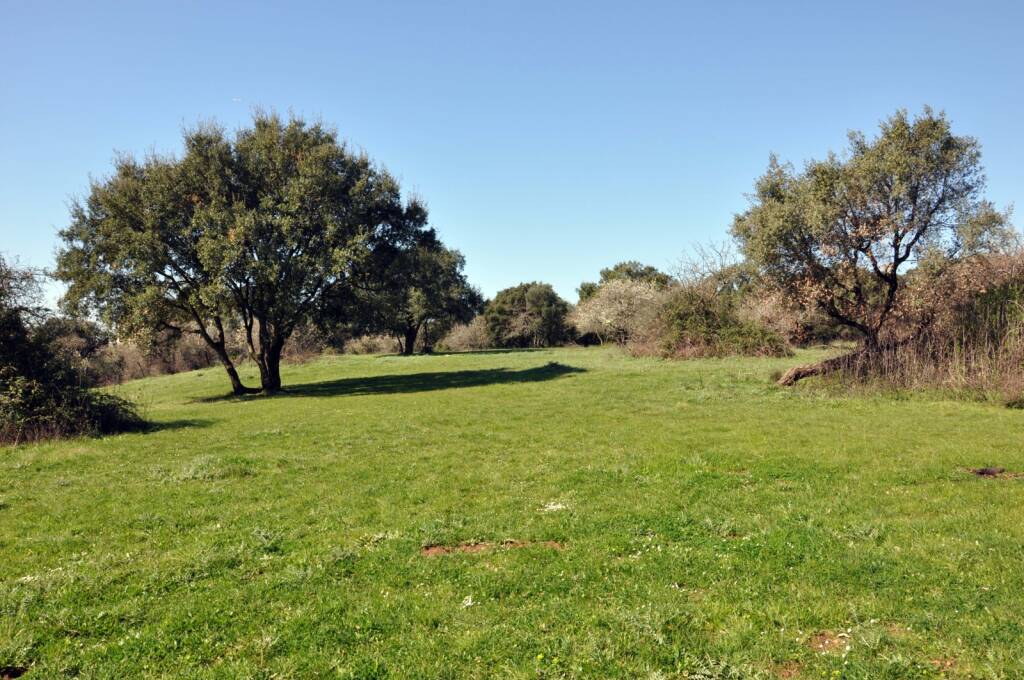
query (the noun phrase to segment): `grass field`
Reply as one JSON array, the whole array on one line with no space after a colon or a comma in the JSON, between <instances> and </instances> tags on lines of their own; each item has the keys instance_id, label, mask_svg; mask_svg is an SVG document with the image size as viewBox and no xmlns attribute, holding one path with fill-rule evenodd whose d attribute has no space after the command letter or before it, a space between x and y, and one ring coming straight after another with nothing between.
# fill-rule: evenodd
<instances>
[{"instance_id":1,"label":"grass field","mask_svg":"<svg viewBox=\"0 0 1024 680\"><path fill-rule=\"evenodd\" d=\"M963 468L990 465L1024 471L1024 414L991 404L875 396L845 397L806 387L787 391L771 385L770 374L809 357L671 362L635 359L598 348L411 357L340 357L285 369L289 393L273 398L221 399L227 383L220 369L163 377L123 386L160 427L154 432L0 450L0 665L28 667L26 678L234 677L792 677L799 678L1024 677L1024 479L975 477Z\"/></svg>"}]
</instances>

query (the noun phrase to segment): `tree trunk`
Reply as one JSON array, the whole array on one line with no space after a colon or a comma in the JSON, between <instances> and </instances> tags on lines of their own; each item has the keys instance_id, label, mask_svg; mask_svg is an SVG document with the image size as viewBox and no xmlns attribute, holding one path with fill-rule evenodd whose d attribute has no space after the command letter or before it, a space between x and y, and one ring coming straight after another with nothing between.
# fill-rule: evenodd
<instances>
[{"instance_id":1,"label":"tree trunk","mask_svg":"<svg viewBox=\"0 0 1024 680\"><path fill-rule=\"evenodd\" d=\"M261 389L266 394L273 394L281 390L280 364L284 341L276 338L265 348L261 348L259 363L261 378Z\"/></svg>"},{"instance_id":2,"label":"tree trunk","mask_svg":"<svg viewBox=\"0 0 1024 680\"><path fill-rule=\"evenodd\" d=\"M813 364L807 364L795 367L786 372L776 383L781 386L791 386L804 378L832 373L853 366L858 358L862 357L867 350L858 350L850 353Z\"/></svg>"},{"instance_id":3,"label":"tree trunk","mask_svg":"<svg viewBox=\"0 0 1024 680\"><path fill-rule=\"evenodd\" d=\"M216 353L227 373L232 386L232 391L235 396L259 392L259 389L247 387L243 384L237 371L233 363L224 348L222 347L213 347Z\"/></svg>"},{"instance_id":4,"label":"tree trunk","mask_svg":"<svg viewBox=\"0 0 1024 680\"><path fill-rule=\"evenodd\" d=\"M814 364L807 364L795 367L786 372L776 383L781 386L790 386L807 377L826 375L840 371L856 371L863 375L872 361L876 361L887 352L891 352L913 341L913 337L883 344L879 342L876 337L866 339L863 347L838 357L830 358Z\"/></svg>"},{"instance_id":5,"label":"tree trunk","mask_svg":"<svg viewBox=\"0 0 1024 680\"><path fill-rule=\"evenodd\" d=\"M196 317L200 327L199 335L215 353L226 371L232 386L232 392L235 396L258 392L258 389L246 387L241 381L237 371L226 349L223 328L218 318L215 321L218 332L217 340L211 336L204 325Z\"/></svg>"},{"instance_id":6,"label":"tree trunk","mask_svg":"<svg viewBox=\"0 0 1024 680\"><path fill-rule=\"evenodd\" d=\"M404 342L402 345L402 355L409 356L413 354L414 349L419 330L418 326L407 326L404 332Z\"/></svg>"}]
</instances>

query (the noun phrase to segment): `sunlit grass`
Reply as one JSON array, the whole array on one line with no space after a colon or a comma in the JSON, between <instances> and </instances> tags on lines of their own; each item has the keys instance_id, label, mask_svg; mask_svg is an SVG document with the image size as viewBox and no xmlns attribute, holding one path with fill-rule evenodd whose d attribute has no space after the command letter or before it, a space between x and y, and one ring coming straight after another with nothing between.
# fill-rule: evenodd
<instances>
[{"instance_id":1,"label":"sunlit grass","mask_svg":"<svg viewBox=\"0 0 1024 680\"><path fill-rule=\"evenodd\" d=\"M415 357L331 357L284 371L291 392L274 398L224 399L226 379L217 369L140 381L123 387L161 427L153 432L0 450L0 665L29 666L29 677L562 677L757 676L892 678L947 676L1024 677L1024 480L975 478L963 469L991 464L1024 471L1024 417L998 405L775 388L769 376L809 357L675 362L632 359L606 349L566 350ZM422 557L423 546L495 543L486 550ZM823 633L835 642L824 654L818 648Z\"/></svg>"}]
</instances>

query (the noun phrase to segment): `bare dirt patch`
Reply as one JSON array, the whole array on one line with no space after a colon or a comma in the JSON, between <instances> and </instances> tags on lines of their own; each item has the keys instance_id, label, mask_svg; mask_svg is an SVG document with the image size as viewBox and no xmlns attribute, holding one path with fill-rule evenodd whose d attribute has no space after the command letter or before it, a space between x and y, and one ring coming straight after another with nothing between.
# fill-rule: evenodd
<instances>
[{"instance_id":1,"label":"bare dirt patch","mask_svg":"<svg viewBox=\"0 0 1024 680\"><path fill-rule=\"evenodd\" d=\"M910 631L908 628L900 624L894 623L886 625L886 629L891 636L899 638L906 636Z\"/></svg>"},{"instance_id":2,"label":"bare dirt patch","mask_svg":"<svg viewBox=\"0 0 1024 680\"><path fill-rule=\"evenodd\" d=\"M457 553L466 553L471 554L485 552L498 549L512 549L539 546L560 551L564 546L556 541L546 541L536 542L512 540L508 540L499 543L493 542L467 542L454 545L433 545L423 547L420 551L421 556L431 557Z\"/></svg>"},{"instance_id":3,"label":"bare dirt patch","mask_svg":"<svg viewBox=\"0 0 1024 680\"><path fill-rule=\"evenodd\" d=\"M791 661L776 667L775 666L774 673L778 678L788 679L799 678L802 670L801 664L795 661Z\"/></svg>"},{"instance_id":4,"label":"bare dirt patch","mask_svg":"<svg viewBox=\"0 0 1024 680\"><path fill-rule=\"evenodd\" d=\"M0 666L0 680L12 680L20 677L26 674L28 670L28 667L14 666Z\"/></svg>"},{"instance_id":5,"label":"bare dirt patch","mask_svg":"<svg viewBox=\"0 0 1024 680\"><path fill-rule=\"evenodd\" d=\"M811 636L807 642L808 646L815 651L823 654L840 653L846 650L849 645L849 635L846 633L836 633L829 631L822 631Z\"/></svg>"},{"instance_id":6,"label":"bare dirt patch","mask_svg":"<svg viewBox=\"0 0 1024 680\"><path fill-rule=\"evenodd\" d=\"M935 658L930 661L931 664L936 670L941 672L953 670L957 663L957 659L950 657L943 658Z\"/></svg>"},{"instance_id":7,"label":"bare dirt patch","mask_svg":"<svg viewBox=\"0 0 1024 680\"><path fill-rule=\"evenodd\" d=\"M989 467L967 468L966 471L976 476L990 478L1024 478L1024 473L1007 471L1004 467Z\"/></svg>"}]
</instances>

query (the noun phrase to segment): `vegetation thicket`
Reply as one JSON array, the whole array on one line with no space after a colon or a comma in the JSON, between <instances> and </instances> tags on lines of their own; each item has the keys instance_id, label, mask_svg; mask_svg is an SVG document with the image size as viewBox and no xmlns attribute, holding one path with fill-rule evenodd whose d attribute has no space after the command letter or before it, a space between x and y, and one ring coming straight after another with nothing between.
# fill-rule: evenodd
<instances>
[{"instance_id":1,"label":"vegetation thicket","mask_svg":"<svg viewBox=\"0 0 1024 680\"><path fill-rule=\"evenodd\" d=\"M61 321L50 318L38 304L39 286L37 273L0 259L0 444L27 442L48 438L87 434L104 434L139 429L144 425L143 420L129 403L119 397L89 389L89 376L83 373L75 359L79 352L89 352L88 343L102 341L91 335L90 328L79 325L73 327L82 343L79 347L60 346L54 339L65 337L60 328Z\"/></svg>"}]
</instances>

